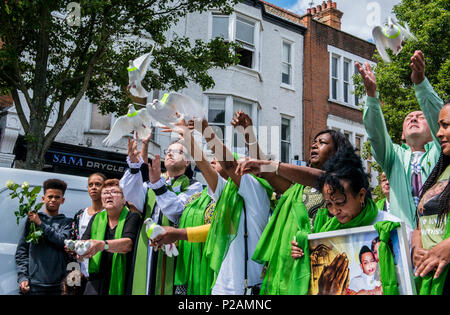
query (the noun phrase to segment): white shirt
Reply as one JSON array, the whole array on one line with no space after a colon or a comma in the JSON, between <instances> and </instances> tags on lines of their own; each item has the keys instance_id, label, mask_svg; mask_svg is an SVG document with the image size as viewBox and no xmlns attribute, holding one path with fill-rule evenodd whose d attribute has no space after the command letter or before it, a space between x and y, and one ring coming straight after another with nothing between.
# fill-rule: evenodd
<instances>
[{"instance_id":1,"label":"white shirt","mask_svg":"<svg viewBox=\"0 0 450 315\"><path fill-rule=\"evenodd\" d=\"M247 174L242 176L238 193L244 200L246 208L247 218L248 240L248 286L252 286L256 284L262 283L261 273L263 265L257 263L251 259L257 244L269 218L270 202L265 190L253 176ZM232 242L222 264L215 284L212 290L212 295L243 295L245 288L244 282L245 274L245 254L244 223L243 212L242 212L239 224L238 232L236 237ZM212 198L217 202L225 186L226 182L222 177L218 176L218 180L217 187L214 194L208 186L208 192Z\"/></svg>"},{"instance_id":2,"label":"white shirt","mask_svg":"<svg viewBox=\"0 0 450 315\"><path fill-rule=\"evenodd\" d=\"M381 282L375 279L375 274L370 276L362 272L360 275L356 276L350 280L349 286L348 288L353 291L358 292L362 290L372 290L380 286L381 286Z\"/></svg>"},{"instance_id":3,"label":"white shirt","mask_svg":"<svg viewBox=\"0 0 450 315\"><path fill-rule=\"evenodd\" d=\"M88 208L85 208L81 216L80 215L79 226L79 235L80 239L82 238L92 217L93 216L90 216L88 212ZM89 276L88 270L89 260L90 259L84 258L80 263L81 272L87 277Z\"/></svg>"}]
</instances>

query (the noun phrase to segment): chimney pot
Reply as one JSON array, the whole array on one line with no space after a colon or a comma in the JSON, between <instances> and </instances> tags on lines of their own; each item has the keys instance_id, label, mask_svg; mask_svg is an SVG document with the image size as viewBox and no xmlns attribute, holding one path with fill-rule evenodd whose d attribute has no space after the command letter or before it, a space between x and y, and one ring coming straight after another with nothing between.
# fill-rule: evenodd
<instances>
[{"instance_id":1,"label":"chimney pot","mask_svg":"<svg viewBox=\"0 0 450 315\"><path fill-rule=\"evenodd\" d=\"M317 5L317 12L321 12L322 10L321 5Z\"/></svg>"},{"instance_id":2,"label":"chimney pot","mask_svg":"<svg viewBox=\"0 0 450 315\"><path fill-rule=\"evenodd\" d=\"M314 6L312 9L312 14L315 15L316 13L316 9Z\"/></svg>"},{"instance_id":3,"label":"chimney pot","mask_svg":"<svg viewBox=\"0 0 450 315\"><path fill-rule=\"evenodd\" d=\"M327 5L326 1L323 1L322 5L322 9L327 9Z\"/></svg>"},{"instance_id":4,"label":"chimney pot","mask_svg":"<svg viewBox=\"0 0 450 315\"><path fill-rule=\"evenodd\" d=\"M308 15L311 14L311 9L309 8L307 8L307 13Z\"/></svg>"},{"instance_id":5,"label":"chimney pot","mask_svg":"<svg viewBox=\"0 0 450 315\"><path fill-rule=\"evenodd\" d=\"M338 3L334 2L332 3L332 7L336 9L337 8L337 4Z\"/></svg>"}]
</instances>

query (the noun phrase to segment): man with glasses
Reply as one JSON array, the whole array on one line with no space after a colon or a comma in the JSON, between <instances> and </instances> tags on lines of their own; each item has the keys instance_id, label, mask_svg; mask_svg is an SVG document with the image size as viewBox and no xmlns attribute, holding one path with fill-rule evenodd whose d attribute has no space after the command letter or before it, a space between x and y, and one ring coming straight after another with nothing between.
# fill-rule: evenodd
<instances>
[{"instance_id":1,"label":"man with glasses","mask_svg":"<svg viewBox=\"0 0 450 315\"><path fill-rule=\"evenodd\" d=\"M68 261L68 257L64 250L64 240L70 238L72 220L64 215L59 213L59 208L64 202L64 194L68 185L63 181L58 179L48 179L43 184L44 194L41 199L44 205L44 210L38 213L28 212L28 220L25 225L24 232L18 244L15 256L18 277L19 289L22 294L41 295L61 295L60 284L66 273L66 268ZM27 241L26 238L30 231L30 222L34 222L36 226L42 230L44 236L36 243Z\"/></svg>"},{"instance_id":2,"label":"man with glasses","mask_svg":"<svg viewBox=\"0 0 450 315\"><path fill-rule=\"evenodd\" d=\"M156 154L149 164L149 181L144 182L140 167L144 163L140 153L137 149L137 144L135 140L128 140L128 155L127 160L129 167L120 181L126 200L134 204L138 210L142 212L144 222L148 217L158 224L165 226L177 225L185 207L186 202L196 193L201 193L203 189L201 183L188 178L185 174L190 164L186 156L186 148L179 142L172 143L165 152L164 164L167 172L162 175L160 156ZM133 294L172 295L174 287L173 283L174 277L175 257L169 257L162 251L155 252L150 246L146 231L145 224L142 224L135 250L133 285Z\"/></svg>"}]
</instances>

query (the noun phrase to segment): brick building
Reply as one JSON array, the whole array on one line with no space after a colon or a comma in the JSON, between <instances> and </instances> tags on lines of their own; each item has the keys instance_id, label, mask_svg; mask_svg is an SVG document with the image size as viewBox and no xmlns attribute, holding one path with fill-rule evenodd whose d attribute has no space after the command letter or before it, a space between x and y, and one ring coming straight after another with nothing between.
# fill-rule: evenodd
<instances>
[{"instance_id":1,"label":"brick building","mask_svg":"<svg viewBox=\"0 0 450 315\"><path fill-rule=\"evenodd\" d=\"M376 48L374 44L342 31L341 26L341 19L344 13L339 11L335 2L330 0L307 10L306 14L300 17L303 24L307 29L304 37L303 106L303 160L309 160L309 149L315 134L328 127L345 133L357 149L361 149L363 144L368 139L362 121L362 113L358 105L359 101L353 93L354 89L352 76L357 72L355 62L362 63L368 61L373 65L372 57Z\"/></svg>"}]
</instances>

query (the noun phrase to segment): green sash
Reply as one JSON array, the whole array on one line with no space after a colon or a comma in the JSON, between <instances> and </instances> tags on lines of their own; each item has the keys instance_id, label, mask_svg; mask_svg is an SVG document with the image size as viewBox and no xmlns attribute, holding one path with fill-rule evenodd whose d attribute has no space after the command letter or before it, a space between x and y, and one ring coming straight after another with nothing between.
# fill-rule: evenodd
<instances>
[{"instance_id":1,"label":"green sash","mask_svg":"<svg viewBox=\"0 0 450 315\"><path fill-rule=\"evenodd\" d=\"M374 226L377 231L379 235L380 243L378 251L379 251L379 261L381 281L383 290L383 295L399 295L398 286L397 280L393 254L388 244L390 239L390 235L391 231L399 227L400 223L396 222L386 221L380 221L376 222Z\"/></svg>"},{"instance_id":2,"label":"green sash","mask_svg":"<svg viewBox=\"0 0 450 315\"><path fill-rule=\"evenodd\" d=\"M303 207L302 197L303 193L303 185L295 184L285 191L281 197L267 225L264 230L253 254L252 259L257 262L263 264L267 264L267 270L261 288L260 294L279 295L288 294L290 285L297 286L298 284L290 282L291 278L291 273L294 262L291 256L291 241L301 225L304 224L304 229L307 229L307 220L302 221L303 217L301 207Z\"/></svg>"},{"instance_id":3,"label":"green sash","mask_svg":"<svg viewBox=\"0 0 450 315\"><path fill-rule=\"evenodd\" d=\"M214 285L220 270L221 265L228 251L230 245L237 235L243 206L243 199L238 193L239 189L234 183L231 178L229 178L217 202L210 228L206 241L204 249L201 267L201 294L211 295L211 290ZM270 201L273 192L272 188L266 180L254 176L265 190ZM214 272L211 278L210 268Z\"/></svg>"},{"instance_id":4,"label":"green sash","mask_svg":"<svg viewBox=\"0 0 450 315\"><path fill-rule=\"evenodd\" d=\"M123 295L125 288L126 258L126 254L114 253L112 262L111 275L109 290L109 295ZM91 235L91 239L98 240L104 240L108 221L107 211L103 211L96 214L95 218L92 224ZM128 208L124 207L121 212L118 220L118 224L116 228L114 239L120 239L122 236L123 229L128 212ZM97 252L89 261L88 271L91 274L99 272L102 252Z\"/></svg>"},{"instance_id":5,"label":"green sash","mask_svg":"<svg viewBox=\"0 0 450 315\"><path fill-rule=\"evenodd\" d=\"M383 211L384 209L385 201L386 203L386 198L383 198L381 199L376 202L376 208L379 210Z\"/></svg>"},{"instance_id":6,"label":"green sash","mask_svg":"<svg viewBox=\"0 0 450 315\"><path fill-rule=\"evenodd\" d=\"M145 226L143 223L139 237L135 263L135 271L133 279L133 294L146 294L148 284L147 281L148 245L149 241L145 231ZM162 252L158 252L155 288L155 295L171 295L173 292L173 286L175 263L175 257L169 257ZM167 185L167 188L178 195L183 192L186 191L190 184L189 178L183 174L176 179L171 185ZM146 211L144 221L152 216L156 200L156 195L152 189L148 189L146 205ZM163 226L171 226L169 219L163 214L161 224Z\"/></svg>"},{"instance_id":7,"label":"green sash","mask_svg":"<svg viewBox=\"0 0 450 315\"><path fill-rule=\"evenodd\" d=\"M191 243L181 239L178 246L179 254L176 264L174 285L187 285L187 295L197 295L201 293L200 288L201 263L204 243ZM205 211L210 203L211 199L207 191L206 187L202 193L190 202L188 202L180 219L179 229L180 228L199 226L204 224Z\"/></svg>"},{"instance_id":8,"label":"green sash","mask_svg":"<svg viewBox=\"0 0 450 315\"><path fill-rule=\"evenodd\" d=\"M145 295L147 288L147 270L148 248L149 239L146 233L145 225L142 225L139 233L135 261L133 280L132 295ZM156 202L156 195L152 189L148 189L147 194L147 198L145 216L142 221L144 221L148 218L150 218L153 211L154 206Z\"/></svg>"},{"instance_id":9,"label":"green sash","mask_svg":"<svg viewBox=\"0 0 450 315\"><path fill-rule=\"evenodd\" d=\"M314 225L314 233L317 233L344 229L371 225L377 216L378 212L372 199L368 199L365 207L360 214L347 223L343 224L338 221L336 217L329 218L327 209L319 209L317 213ZM303 249L304 256L295 260L293 268L291 281L295 281L301 285L298 286L289 286L289 294L299 294L306 295L309 289L310 275L310 262L308 236L309 225L303 224L303 225L296 235L298 246ZM303 209L301 214L303 218L308 216L305 209Z\"/></svg>"},{"instance_id":10,"label":"green sash","mask_svg":"<svg viewBox=\"0 0 450 315\"><path fill-rule=\"evenodd\" d=\"M442 295L445 283L448 275L449 269L449 265L447 265L441 273L438 278L434 279L434 272L429 272L424 278L416 277L416 285L419 291L418 293L421 295ZM446 233L445 231L444 240L450 237L450 223L448 219L448 214L447 216Z\"/></svg>"}]
</instances>

